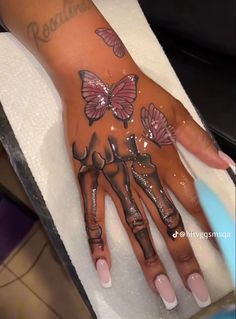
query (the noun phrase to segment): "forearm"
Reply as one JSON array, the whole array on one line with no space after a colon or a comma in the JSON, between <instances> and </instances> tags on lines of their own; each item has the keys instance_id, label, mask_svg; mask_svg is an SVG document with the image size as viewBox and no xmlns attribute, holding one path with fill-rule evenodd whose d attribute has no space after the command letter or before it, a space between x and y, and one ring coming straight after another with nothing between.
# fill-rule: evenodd
<instances>
[{"instance_id":1,"label":"forearm","mask_svg":"<svg viewBox=\"0 0 236 319\"><path fill-rule=\"evenodd\" d=\"M105 81L110 82L114 76L124 73L127 69L128 73L137 68L127 51L122 58L117 58L110 48L105 45L103 41L95 32L98 28L110 28L109 24L99 12L90 0L61 0L51 1L45 0L41 1L31 0L27 0L21 1L21 7L19 11L19 2L16 0L0 0L0 13L2 19L9 29L41 62L50 74L61 94L65 90L69 89L69 85L73 79L78 80L78 70L88 69L103 77Z\"/></svg>"}]
</instances>

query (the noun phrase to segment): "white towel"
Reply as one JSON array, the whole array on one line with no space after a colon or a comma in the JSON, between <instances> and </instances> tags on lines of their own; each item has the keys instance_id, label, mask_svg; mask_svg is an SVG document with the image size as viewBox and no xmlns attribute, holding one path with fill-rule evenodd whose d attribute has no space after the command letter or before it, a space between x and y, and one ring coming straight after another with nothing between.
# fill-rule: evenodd
<instances>
[{"instance_id":1,"label":"white towel","mask_svg":"<svg viewBox=\"0 0 236 319\"><path fill-rule=\"evenodd\" d=\"M106 220L109 244L113 261L112 274L113 288L105 290L101 287L90 256L84 224L82 211L74 177L64 142L62 118L62 109L59 97L51 81L41 66L27 50L10 34L0 34L0 100L33 175L41 191L61 238L99 319L128 319L132 318L141 319L166 318L188 318L199 310L192 296L184 287L162 239L150 220L151 228L158 252L166 267L177 293L179 307L171 312L166 311L158 295L154 294L148 286L133 253L126 234L121 225L113 204L109 198L106 199ZM180 100L191 113L197 122L202 124L198 116L155 36L152 32L136 0L96 0L95 3L122 39L135 61L146 74ZM232 290L225 264L219 254L206 240L192 239L191 241L210 289L212 300L216 301ZM234 190L232 182L226 173L222 171L211 169L196 159L189 152L184 151L195 171L204 180L219 194L229 210L234 211ZM187 229L199 230L193 220L175 199L176 204L181 211Z\"/></svg>"}]
</instances>

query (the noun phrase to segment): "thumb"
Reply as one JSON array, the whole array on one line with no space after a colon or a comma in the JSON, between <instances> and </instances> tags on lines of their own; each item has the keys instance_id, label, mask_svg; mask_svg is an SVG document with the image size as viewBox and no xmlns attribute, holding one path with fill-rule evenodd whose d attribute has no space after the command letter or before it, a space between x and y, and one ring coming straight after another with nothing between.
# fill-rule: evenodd
<instances>
[{"instance_id":1,"label":"thumb","mask_svg":"<svg viewBox=\"0 0 236 319\"><path fill-rule=\"evenodd\" d=\"M219 151L214 141L210 135L196 123L188 112L179 101L176 110L176 127L175 125L176 138L184 147L201 160L208 165L215 168L223 169L227 169L230 165L230 160L223 156L221 151Z\"/></svg>"}]
</instances>

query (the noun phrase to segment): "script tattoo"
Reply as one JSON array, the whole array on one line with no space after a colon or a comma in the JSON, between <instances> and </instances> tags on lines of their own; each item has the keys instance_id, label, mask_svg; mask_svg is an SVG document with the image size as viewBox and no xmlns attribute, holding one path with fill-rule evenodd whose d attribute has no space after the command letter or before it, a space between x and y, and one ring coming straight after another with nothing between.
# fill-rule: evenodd
<instances>
[{"instance_id":1,"label":"script tattoo","mask_svg":"<svg viewBox=\"0 0 236 319\"><path fill-rule=\"evenodd\" d=\"M27 27L27 32L29 36L33 39L38 50L39 50L41 44L46 43L50 41L53 33L58 30L61 26L79 14L89 10L91 6L90 0L63 0L63 6L62 11L58 12L45 23L41 24L35 21L30 22Z\"/></svg>"}]
</instances>

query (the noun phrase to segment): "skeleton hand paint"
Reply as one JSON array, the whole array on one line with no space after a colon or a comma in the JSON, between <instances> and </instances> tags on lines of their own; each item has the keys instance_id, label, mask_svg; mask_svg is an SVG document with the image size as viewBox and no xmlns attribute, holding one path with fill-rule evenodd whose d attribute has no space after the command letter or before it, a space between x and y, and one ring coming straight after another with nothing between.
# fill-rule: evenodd
<instances>
[{"instance_id":1,"label":"skeleton hand paint","mask_svg":"<svg viewBox=\"0 0 236 319\"><path fill-rule=\"evenodd\" d=\"M85 221L92 256L102 284L106 287L111 287L111 260L106 237L104 200L105 194L109 194L113 200L122 223L145 276L153 291L159 294L168 309L174 308L178 302L165 269L156 251L143 207L142 201L164 239L185 286L191 291L200 307L208 305L210 300L199 266L187 238L175 235L184 230L180 214L173 204L166 189L168 187L185 207L201 224L205 231L211 230L198 202L192 179L181 162L171 143L174 137L191 152L210 166L225 169L230 165L219 156L210 138L194 121L181 103L159 86L145 76L137 66L114 31L90 0L60 1L21 1L21 10L18 10L18 1L1 1L1 17L9 29L40 61L48 72L60 95L64 106L63 114L68 148L72 158L76 175L83 200Z\"/></svg>"},{"instance_id":2,"label":"skeleton hand paint","mask_svg":"<svg viewBox=\"0 0 236 319\"><path fill-rule=\"evenodd\" d=\"M176 208L171 199L166 187L169 187L172 191L190 212L197 215L204 228L209 229L207 222L197 201L191 177L182 164L172 144L175 139L181 138L181 133L192 119L185 109L167 93L140 73L130 72L116 77L109 75L105 81L101 75L88 70L79 70L78 87L81 91L81 96L70 110L70 124L74 122L73 129L69 131L69 143L80 188L84 206L84 217L91 253L103 287L111 287L111 262L105 230L105 222L104 200L105 194L109 194L113 200L122 223L127 232L137 258L152 289L159 293L168 310L177 306L177 299L170 281L154 245L145 212L142 203L144 203L148 211L162 235L175 262L178 270L187 288L191 289L194 278L198 278L200 291L192 290L199 305L204 306L210 302L209 295L197 261L187 238L177 235L184 232L184 227L180 212ZM176 108L183 119L177 123Z\"/></svg>"}]
</instances>

